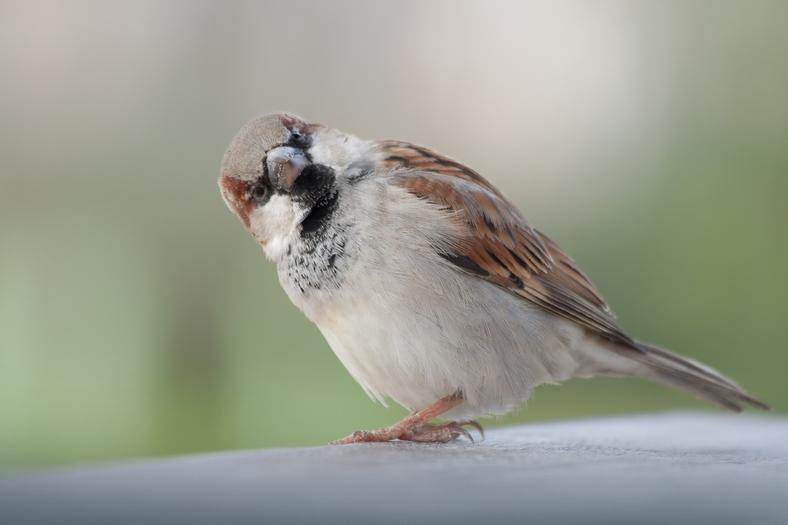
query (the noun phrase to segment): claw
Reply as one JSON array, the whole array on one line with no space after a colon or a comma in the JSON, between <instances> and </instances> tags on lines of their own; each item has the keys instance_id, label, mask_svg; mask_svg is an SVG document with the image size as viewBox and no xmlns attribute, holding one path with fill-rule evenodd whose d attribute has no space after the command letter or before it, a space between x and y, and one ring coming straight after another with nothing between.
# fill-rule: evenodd
<instances>
[{"instance_id":1,"label":"claw","mask_svg":"<svg viewBox=\"0 0 788 525\"><path fill-rule=\"evenodd\" d=\"M462 427L462 423L456 423L451 425L452 435L455 440L461 436L462 436L468 439L471 443L475 442L472 436L469 431Z\"/></svg>"},{"instance_id":2,"label":"claw","mask_svg":"<svg viewBox=\"0 0 788 525\"><path fill-rule=\"evenodd\" d=\"M483 427L477 421L473 420L465 420L463 421L457 422L458 425L463 426L470 426L477 430L480 435L482 442L485 438L485 433ZM473 442L472 438L469 439Z\"/></svg>"}]
</instances>

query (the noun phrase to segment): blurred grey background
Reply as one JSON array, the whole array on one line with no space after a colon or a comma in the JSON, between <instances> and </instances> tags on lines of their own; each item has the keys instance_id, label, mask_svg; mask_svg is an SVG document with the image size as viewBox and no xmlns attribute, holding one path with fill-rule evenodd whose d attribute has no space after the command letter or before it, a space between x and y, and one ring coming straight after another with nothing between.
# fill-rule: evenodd
<instances>
[{"instance_id":1,"label":"blurred grey background","mask_svg":"<svg viewBox=\"0 0 788 525\"><path fill-rule=\"evenodd\" d=\"M17 0L0 2L0 464L3 468L220 449L320 444L353 430L393 422L405 411L373 404L347 374L313 326L287 300L269 263L222 203L215 181L223 150L244 121L263 112L287 110L364 137L404 139L431 146L474 167L510 195L532 222L553 236L591 275L631 333L718 366L781 411L788 408L784 328L788 293L788 3L777 1L619 2L285 2L45 2ZM703 405L686 396L641 382L598 379L539 389L525 410L488 424Z\"/></svg>"}]
</instances>

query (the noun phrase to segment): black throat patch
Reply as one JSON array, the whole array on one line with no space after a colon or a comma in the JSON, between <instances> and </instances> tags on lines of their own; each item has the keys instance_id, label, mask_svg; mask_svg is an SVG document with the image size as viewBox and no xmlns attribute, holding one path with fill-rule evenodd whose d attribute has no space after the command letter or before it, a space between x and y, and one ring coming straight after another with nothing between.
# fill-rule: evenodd
<instances>
[{"instance_id":1,"label":"black throat patch","mask_svg":"<svg viewBox=\"0 0 788 525\"><path fill-rule=\"evenodd\" d=\"M293 241L288 252L284 269L288 281L302 294L310 294L320 290L340 288L343 279L344 271L349 264L347 250L348 238L353 228L347 220L342 220L338 211L341 199L340 193L337 189L334 171L329 166L314 164L306 167L295 183L291 194L294 201L309 210L308 215L301 221L299 238Z\"/></svg>"},{"instance_id":2,"label":"black throat patch","mask_svg":"<svg viewBox=\"0 0 788 525\"><path fill-rule=\"evenodd\" d=\"M330 221L337 206L338 198L336 187L336 179L333 169L325 165L319 164L311 164L306 166L295 182L291 191L292 199L311 211L302 223L302 237L313 235L323 229Z\"/></svg>"},{"instance_id":3,"label":"black throat patch","mask_svg":"<svg viewBox=\"0 0 788 525\"><path fill-rule=\"evenodd\" d=\"M318 234L321 230L325 230L328 223L330 222L338 204L338 192L334 190L312 206L311 211L301 224L301 237L308 237Z\"/></svg>"}]
</instances>

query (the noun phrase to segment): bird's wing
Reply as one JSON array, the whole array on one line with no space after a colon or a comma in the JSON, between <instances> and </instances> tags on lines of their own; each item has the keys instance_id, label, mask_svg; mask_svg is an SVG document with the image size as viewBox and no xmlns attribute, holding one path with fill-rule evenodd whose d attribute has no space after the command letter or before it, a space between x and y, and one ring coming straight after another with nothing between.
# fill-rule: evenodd
<instances>
[{"instance_id":1,"label":"bird's wing","mask_svg":"<svg viewBox=\"0 0 788 525\"><path fill-rule=\"evenodd\" d=\"M635 343L618 327L614 315L591 281L556 243L529 225L519 212L488 180L462 164L423 147L396 141L380 141L377 145L392 182L418 197L457 213L463 223L464 235L453 252L440 254L461 270L493 283L555 314L571 320L607 339L632 347Z\"/></svg>"}]
</instances>

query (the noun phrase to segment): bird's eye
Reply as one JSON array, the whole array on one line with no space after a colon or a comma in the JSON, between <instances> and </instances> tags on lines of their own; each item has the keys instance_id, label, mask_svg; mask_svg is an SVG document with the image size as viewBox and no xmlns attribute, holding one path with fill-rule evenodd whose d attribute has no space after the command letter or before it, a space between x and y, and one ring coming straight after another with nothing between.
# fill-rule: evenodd
<instances>
[{"instance_id":1,"label":"bird's eye","mask_svg":"<svg viewBox=\"0 0 788 525\"><path fill-rule=\"evenodd\" d=\"M265 185L260 183L255 183L250 190L250 196L258 206L261 206L267 202L270 196L270 192L269 188Z\"/></svg>"}]
</instances>

